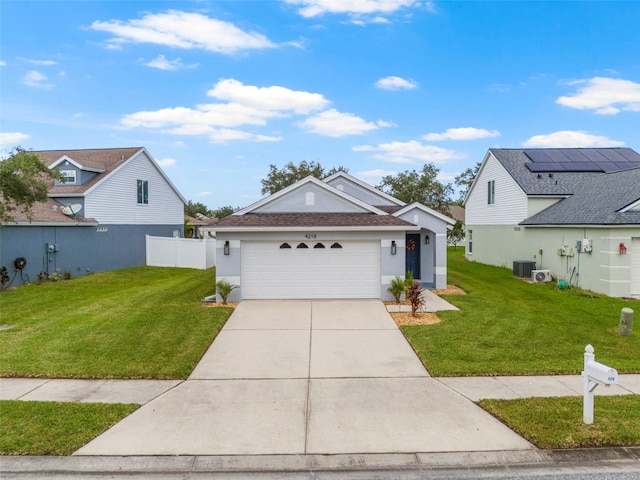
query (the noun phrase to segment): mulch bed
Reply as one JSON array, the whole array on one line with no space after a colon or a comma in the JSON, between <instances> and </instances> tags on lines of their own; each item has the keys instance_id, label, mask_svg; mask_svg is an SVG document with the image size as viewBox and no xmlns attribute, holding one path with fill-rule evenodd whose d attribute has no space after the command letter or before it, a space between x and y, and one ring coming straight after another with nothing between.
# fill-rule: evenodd
<instances>
[{"instance_id":1,"label":"mulch bed","mask_svg":"<svg viewBox=\"0 0 640 480\"><path fill-rule=\"evenodd\" d=\"M410 312L391 312L389 313L397 325L431 325L441 322L442 320L436 313L426 312L417 312L417 316L413 316ZM437 295L465 295L467 292L455 285L447 285L446 289L433 290L431 291ZM398 303L391 301L385 301L385 305L398 305ZM399 305L410 305L410 301L402 300Z\"/></svg>"}]
</instances>

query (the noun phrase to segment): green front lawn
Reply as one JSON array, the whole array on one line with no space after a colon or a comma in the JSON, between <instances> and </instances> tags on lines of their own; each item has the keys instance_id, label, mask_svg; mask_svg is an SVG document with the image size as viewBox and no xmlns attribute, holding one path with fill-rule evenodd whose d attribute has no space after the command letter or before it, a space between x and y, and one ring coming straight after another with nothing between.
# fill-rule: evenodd
<instances>
[{"instance_id":1,"label":"green front lawn","mask_svg":"<svg viewBox=\"0 0 640 480\"><path fill-rule=\"evenodd\" d=\"M640 446L640 395L625 395L623 396L599 396L595 398L594 423L590 425L584 424L582 418L582 397L531 398L512 400L480 400L479 405L501 420L516 432L541 449L555 449L612 446Z\"/></svg>"},{"instance_id":2,"label":"green front lawn","mask_svg":"<svg viewBox=\"0 0 640 480\"><path fill-rule=\"evenodd\" d=\"M65 281L25 286L0 293L1 322L15 327L0 332L0 377L119 378L183 379L189 375L232 311L228 308L206 308L201 305L200 300L214 291L215 271L148 267L138 267L94 274Z\"/></svg>"},{"instance_id":3,"label":"green front lawn","mask_svg":"<svg viewBox=\"0 0 640 480\"><path fill-rule=\"evenodd\" d=\"M449 249L448 266L448 283L456 285L467 291L468 295L451 295L443 297L461 310L438 312L444 322L426 326L402 326L402 330L433 376L577 374L582 370L584 348L588 343L594 346L597 360L615 368L621 373L640 373L640 332L635 331L630 337L618 336L620 309L629 307L640 313L640 302L607 297L575 289L557 290L554 284L530 284L514 277L511 270L465 261L463 248Z\"/></svg>"},{"instance_id":4,"label":"green front lawn","mask_svg":"<svg viewBox=\"0 0 640 480\"><path fill-rule=\"evenodd\" d=\"M69 455L137 409L139 405L127 404L107 404L5 401L0 401L0 455Z\"/></svg>"}]
</instances>

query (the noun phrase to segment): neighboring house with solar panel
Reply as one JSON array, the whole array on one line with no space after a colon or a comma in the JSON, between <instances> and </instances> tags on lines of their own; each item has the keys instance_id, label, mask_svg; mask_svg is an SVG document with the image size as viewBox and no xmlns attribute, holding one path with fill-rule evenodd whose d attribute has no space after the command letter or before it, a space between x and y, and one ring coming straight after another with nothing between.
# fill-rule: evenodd
<instances>
[{"instance_id":1,"label":"neighboring house with solar panel","mask_svg":"<svg viewBox=\"0 0 640 480\"><path fill-rule=\"evenodd\" d=\"M16 221L0 226L0 266L5 266L14 280L13 285L36 280L41 271L47 274L68 272L73 277L92 272L144 265L146 258L146 235L166 237L183 236L185 200L146 149L142 147L126 148L34 151L49 168L59 170L67 182L51 181L48 192L49 201L34 205L32 219L19 210L14 214ZM19 271L15 267L17 258L26 262Z\"/></svg>"},{"instance_id":2,"label":"neighboring house with solar panel","mask_svg":"<svg viewBox=\"0 0 640 480\"><path fill-rule=\"evenodd\" d=\"M616 297L640 297L640 155L630 148L561 148L557 149L489 149L465 200L466 234L466 255L469 260L514 269L514 275L529 277L536 282L556 281L560 287L574 286Z\"/></svg>"}]
</instances>

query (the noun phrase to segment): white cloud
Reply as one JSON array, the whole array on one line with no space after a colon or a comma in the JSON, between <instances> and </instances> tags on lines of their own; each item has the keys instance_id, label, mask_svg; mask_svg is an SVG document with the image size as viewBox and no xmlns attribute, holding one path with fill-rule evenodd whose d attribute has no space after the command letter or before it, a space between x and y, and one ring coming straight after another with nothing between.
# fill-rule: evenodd
<instances>
[{"instance_id":1,"label":"white cloud","mask_svg":"<svg viewBox=\"0 0 640 480\"><path fill-rule=\"evenodd\" d=\"M359 134L382 127L389 126L387 122L382 121L376 122L369 122L353 114L340 112L335 109L330 109L308 118L299 124L300 126L309 132L325 136L334 137L339 137L347 135L355 135Z\"/></svg>"},{"instance_id":2,"label":"white cloud","mask_svg":"<svg viewBox=\"0 0 640 480\"><path fill-rule=\"evenodd\" d=\"M567 84L572 85L580 85L576 93L572 95L559 97L555 102L566 107L579 109L594 110L595 114L610 115L618 114L621 110L630 111L640 111L640 84L629 80L618 79L605 77L595 77L590 79L578 80Z\"/></svg>"},{"instance_id":3,"label":"white cloud","mask_svg":"<svg viewBox=\"0 0 640 480\"><path fill-rule=\"evenodd\" d=\"M501 134L496 130L489 130L471 127L462 127L460 128L450 128L442 133L430 133L423 136L422 139L429 141L454 140L471 140L484 138L497 137Z\"/></svg>"},{"instance_id":4,"label":"white cloud","mask_svg":"<svg viewBox=\"0 0 640 480\"><path fill-rule=\"evenodd\" d=\"M7 65L6 62L2 61L0 61L0 67L6 66Z\"/></svg>"},{"instance_id":5,"label":"white cloud","mask_svg":"<svg viewBox=\"0 0 640 480\"><path fill-rule=\"evenodd\" d=\"M195 64L187 65L183 64L181 59L177 58L174 60L168 60L164 55L160 54L154 59L144 64L145 65L154 68L162 70L176 70L186 68L195 68L200 64Z\"/></svg>"},{"instance_id":6,"label":"white cloud","mask_svg":"<svg viewBox=\"0 0 640 480\"><path fill-rule=\"evenodd\" d=\"M396 171L390 170L376 169L371 170L356 172L356 177L361 177L366 179L369 178L380 178L384 176L391 175L396 175L397 173Z\"/></svg>"},{"instance_id":7,"label":"white cloud","mask_svg":"<svg viewBox=\"0 0 640 480\"><path fill-rule=\"evenodd\" d=\"M406 142L392 142L375 146L368 146L364 145L353 147L353 151L370 151L379 152L374 155L374 158L388 162L401 163L429 162L436 163L443 163L449 160L464 158L462 154L453 150L443 148L430 145L426 145L414 140Z\"/></svg>"},{"instance_id":8,"label":"white cloud","mask_svg":"<svg viewBox=\"0 0 640 480\"><path fill-rule=\"evenodd\" d=\"M286 3L300 7L298 13L304 17L309 18L326 14L354 14L358 15L367 14L385 14L393 13L403 8L407 8L419 6L420 4L414 0L285 0Z\"/></svg>"},{"instance_id":9,"label":"white cloud","mask_svg":"<svg viewBox=\"0 0 640 480\"><path fill-rule=\"evenodd\" d=\"M43 60L27 59L23 59L26 61L31 64L35 65L44 66L51 66L56 65L59 63L58 62L51 60Z\"/></svg>"},{"instance_id":10,"label":"white cloud","mask_svg":"<svg viewBox=\"0 0 640 480\"><path fill-rule=\"evenodd\" d=\"M537 135L532 137L525 141L523 145L529 147L567 148L590 147L619 147L624 146L624 142L613 140L602 136L592 135L583 131L559 131L545 135Z\"/></svg>"},{"instance_id":11,"label":"white cloud","mask_svg":"<svg viewBox=\"0 0 640 480\"><path fill-rule=\"evenodd\" d=\"M261 87L246 85L239 81L232 79L221 79L212 89L207 92L208 96L253 108L273 111L284 110L291 110L300 114L307 114L313 111L325 108L330 102L320 94L293 90L279 86Z\"/></svg>"},{"instance_id":12,"label":"white cloud","mask_svg":"<svg viewBox=\"0 0 640 480\"><path fill-rule=\"evenodd\" d=\"M19 132L2 132L0 135L0 146L3 148L11 147L19 145L22 142L30 137L29 135Z\"/></svg>"},{"instance_id":13,"label":"white cloud","mask_svg":"<svg viewBox=\"0 0 640 480\"><path fill-rule=\"evenodd\" d=\"M104 31L112 34L116 37L107 41L111 47L118 47L126 43L149 43L184 49L198 49L225 54L234 54L244 50L274 48L275 44L262 34L255 32L247 32L228 22L221 21L198 13L190 13L174 10L169 10L165 13L149 14L145 15L141 19L100 21L93 22L90 28L97 31Z\"/></svg>"},{"instance_id":14,"label":"white cloud","mask_svg":"<svg viewBox=\"0 0 640 480\"><path fill-rule=\"evenodd\" d=\"M176 160L172 158L165 158L163 159L162 159L157 162L160 167L164 169L172 167L176 164Z\"/></svg>"},{"instance_id":15,"label":"white cloud","mask_svg":"<svg viewBox=\"0 0 640 480\"><path fill-rule=\"evenodd\" d=\"M33 70L27 73L23 78L23 83L28 86L36 88L40 88L49 89L53 87L53 85L47 82L48 78L47 76L37 71Z\"/></svg>"},{"instance_id":16,"label":"white cloud","mask_svg":"<svg viewBox=\"0 0 640 480\"><path fill-rule=\"evenodd\" d=\"M401 77L395 76L388 76L378 80L375 84L377 88L389 90L403 90L414 89L419 85L412 79L405 79Z\"/></svg>"},{"instance_id":17,"label":"white cloud","mask_svg":"<svg viewBox=\"0 0 640 480\"><path fill-rule=\"evenodd\" d=\"M262 110L234 103L219 104L205 104L197 105L195 109L186 107L165 108L154 111L142 111L125 115L121 118L121 124L126 127L162 128L174 125L185 129L181 134L194 134L207 133L209 127L233 127L241 125L265 125L268 118L280 116L276 111Z\"/></svg>"}]
</instances>

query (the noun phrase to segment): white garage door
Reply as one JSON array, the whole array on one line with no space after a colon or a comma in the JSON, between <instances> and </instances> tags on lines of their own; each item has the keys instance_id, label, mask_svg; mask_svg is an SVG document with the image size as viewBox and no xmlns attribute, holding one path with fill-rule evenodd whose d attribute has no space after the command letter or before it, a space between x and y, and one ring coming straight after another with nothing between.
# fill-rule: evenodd
<instances>
[{"instance_id":1,"label":"white garage door","mask_svg":"<svg viewBox=\"0 0 640 480\"><path fill-rule=\"evenodd\" d=\"M630 274L631 278L630 295L634 297L640 297L640 238L632 238L630 251L631 259L631 270Z\"/></svg>"},{"instance_id":2,"label":"white garage door","mask_svg":"<svg viewBox=\"0 0 640 480\"><path fill-rule=\"evenodd\" d=\"M380 298L380 241L314 241L258 242L243 241L241 245L241 286L243 299L367 298Z\"/></svg>"}]
</instances>

